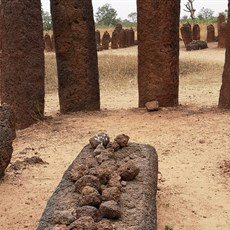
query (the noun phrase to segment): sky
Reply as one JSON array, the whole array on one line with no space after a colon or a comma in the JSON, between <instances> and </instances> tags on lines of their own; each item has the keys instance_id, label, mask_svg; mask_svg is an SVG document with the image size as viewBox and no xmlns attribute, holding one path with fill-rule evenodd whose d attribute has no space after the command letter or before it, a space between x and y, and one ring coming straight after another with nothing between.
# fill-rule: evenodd
<instances>
[{"instance_id":1,"label":"sky","mask_svg":"<svg viewBox=\"0 0 230 230\"><path fill-rule=\"evenodd\" d=\"M92 0L94 11L95 12L97 11L98 7L99 7L107 3L109 3L117 12L119 17L123 19L126 19L129 13L134 12L136 12L136 0ZM195 9L196 9L196 13L198 13L202 7L208 8L214 11L217 16L219 12L223 12L227 8L227 4L228 0L195 0L193 4ZM44 11L50 11L50 5L49 0L41 0L43 7ZM184 15L190 15L184 11L182 10L185 9L184 3L185 5L188 1L186 0L181 0L181 17Z\"/></svg>"}]
</instances>

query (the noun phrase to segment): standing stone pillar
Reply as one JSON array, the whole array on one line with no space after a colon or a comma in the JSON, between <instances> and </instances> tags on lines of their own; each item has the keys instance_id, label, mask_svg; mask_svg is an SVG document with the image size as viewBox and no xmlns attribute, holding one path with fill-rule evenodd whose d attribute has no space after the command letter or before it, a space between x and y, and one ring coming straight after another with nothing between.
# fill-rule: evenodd
<instances>
[{"instance_id":1,"label":"standing stone pillar","mask_svg":"<svg viewBox=\"0 0 230 230\"><path fill-rule=\"evenodd\" d=\"M139 98L139 106L142 107L148 102L153 100L157 100L160 106L166 107L167 106L174 106L178 105L179 68L179 26L180 4L180 0L169 1L147 0L137 0L138 24L138 76Z\"/></svg>"},{"instance_id":2,"label":"standing stone pillar","mask_svg":"<svg viewBox=\"0 0 230 230\"><path fill-rule=\"evenodd\" d=\"M215 42L216 41L215 36L215 29L213 25L211 24L207 26L207 42Z\"/></svg>"},{"instance_id":3,"label":"standing stone pillar","mask_svg":"<svg viewBox=\"0 0 230 230\"><path fill-rule=\"evenodd\" d=\"M52 52L53 51L52 40L51 42L51 37L47 32L44 36L44 40L45 48L46 52Z\"/></svg>"},{"instance_id":4,"label":"standing stone pillar","mask_svg":"<svg viewBox=\"0 0 230 230\"><path fill-rule=\"evenodd\" d=\"M188 23L184 24L183 25L180 30L181 30L181 34L183 41L185 45L185 47L191 42L192 42L193 39L191 25Z\"/></svg>"},{"instance_id":5,"label":"standing stone pillar","mask_svg":"<svg viewBox=\"0 0 230 230\"><path fill-rule=\"evenodd\" d=\"M43 29L41 13L41 5L40 0L35 0L31 1L25 0L1 0L1 5L3 18L2 25L2 58L1 79L2 85L1 102L9 104L12 108L16 117L16 128L25 128L43 118L44 116L44 52Z\"/></svg>"},{"instance_id":6,"label":"standing stone pillar","mask_svg":"<svg viewBox=\"0 0 230 230\"><path fill-rule=\"evenodd\" d=\"M222 77L222 84L220 92L219 100L219 104L218 106L219 108L230 109L230 35L229 37L230 31L230 0L228 2L228 14L227 31L228 36L227 37L226 45L225 62L224 69Z\"/></svg>"},{"instance_id":7,"label":"standing stone pillar","mask_svg":"<svg viewBox=\"0 0 230 230\"><path fill-rule=\"evenodd\" d=\"M59 0L51 0L51 12L53 24L53 28L55 43L57 63L58 77L59 93L60 109L62 113L87 110L99 110L100 108L99 88L98 75L98 65L96 44L95 35L95 28L93 16L93 9L91 0L77 0L73 1Z\"/></svg>"},{"instance_id":8,"label":"standing stone pillar","mask_svg":"<svg viewBox=\"0 0 230 230\"><path fill-rule=\"evenodd\" d=\"M200 40L200 26L198 24L194 24L193 27L193 33L192 31L193 40Z\"/></svg>"},{"instance_id":9,"label":"standing stone pillar","mask_svg":"<svg viewBox=\"0 0 230 230\"><path fill-rule=\"evenodd\" d=\"M219 27L218 43L218 47L221 48L225 48L226 46L227 30L227 24L228 23L224 22L220 24Z\"/></svg>"},{"instance_id":10,"label":"standing stone pillar","mask_svg":"<svg viewBox=\"0 0 230 230\"><path fill-rule=\"evenodd\" d=\"M220 14L217 18L217 25L218 35L219 37L219 32L221 24L224 22L225 22L225 16L221 14L221 16Z\"/></svg>"}]
</instances>

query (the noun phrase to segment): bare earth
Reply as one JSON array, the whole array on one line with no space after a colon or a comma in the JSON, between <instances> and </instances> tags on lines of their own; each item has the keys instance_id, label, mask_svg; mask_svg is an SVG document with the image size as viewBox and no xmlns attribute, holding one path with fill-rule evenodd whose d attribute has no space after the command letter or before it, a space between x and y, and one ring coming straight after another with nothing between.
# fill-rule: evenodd
<instances>
[{"instance_id":1,"label":"bare earth","mask_svg":"<svg viewBox=\"0 0 230 230\"><path fill-rule=\"evenodd\" d=\"M137 85L135 81L130 83L130 88L118 87L114 89L102 87L101 96L102 112L81 112L69 115L58 115L58 99L56 94L48 94L46 100L47 105L46 112L49 117L45 122L41 122L29 128L17 132L17 137L14 143L14 152L12 163L33 156L39 156L49 164L42 164L26 165L24 169L16 170L8 168L4 179L0 183L0 199L1 209L0 216L0 230L11 230L36 229L37 223L48 200L61 178L63 173L88 141L90 137L101 131L107 132L112 138L121 133L129 135L132 142L145 143L155 147L159 156L159 188L157 200L158 212L158 230L164 230L166 226L171 226L175 230L191 229L196 230L225 230L230 228L230 163L230 111L220 111L216 107L218 100L224 56L224 49L216 49L216 44L211 44L209 50L186 52L182 48L180 57L182 61L181 68L180 107L164 109L158 112L149 113L144 109L137 109L138 100ZM98 55L106 55L115 51L117 55L136 55L138 51L134 48L103 52Z\"/></svg>"}]
</instances>

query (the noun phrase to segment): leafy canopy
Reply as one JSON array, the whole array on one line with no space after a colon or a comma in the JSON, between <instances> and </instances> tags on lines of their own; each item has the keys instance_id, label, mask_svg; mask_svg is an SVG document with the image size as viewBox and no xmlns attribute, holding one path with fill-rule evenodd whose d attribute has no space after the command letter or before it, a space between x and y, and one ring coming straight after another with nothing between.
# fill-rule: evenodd
<instances>
[{"instance_id":1,"label":"leafy canopy","mask_svg":"<svg viewBox=\"0 0 230 230\"><path fill-rule=\"evenodd\" d=\"M102 25L107 25L105 26L113 25L117 24L117 20L118 21L116 17L117 17L117 11L113 8L112 8L110 4L104 4L103 6L99 7L98 8L97 13L96 11L95 17L97 24Z\"/></svg>"}]
</instances>

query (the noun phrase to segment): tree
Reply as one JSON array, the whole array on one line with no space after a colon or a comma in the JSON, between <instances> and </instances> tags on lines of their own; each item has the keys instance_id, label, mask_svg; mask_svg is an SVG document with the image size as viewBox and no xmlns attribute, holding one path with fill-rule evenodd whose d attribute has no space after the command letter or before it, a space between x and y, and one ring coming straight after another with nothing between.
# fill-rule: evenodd
<instances>
[{"instance_id":1,"label":"tree","mask_svg":"<svg viewBox=\"0 0 230 230\"><path fill-rule=\"evenodd\" d=\"M117 23L117 18L116 20L117 15L117 11L113 8L112 8L110 4L104 4L103 6L99 7L98 6L98 10L95 15L96 20L97 24L102 25L107 25L105 26L114 25Z\"/></svg>"},{"instance_id":2,"label":"tree","mask_svg":"<svg viewBox=\"0 0 230 230\"><path fill-rule=\"evenodd\" d=\"M52 20L51 16L49 12L43 10L43 6L41 4L41 11L43 23L43 30L47 31L52 30Z\"/></svg>"},{"instance_id":3,"label":"tree","mask_svg":"<svg viewBox=\"0 0 230 230\"><path fill-rule=\"evenodd\" d=\"M190 14L191 19L194 20L195 18L195 11L196 11L193 6L193 4L194 0L188 0L188 1L185 5L186 9L184 9L185 12L189 12Z\"/></svg>"},{"instance_id":4,"label":"tree","mask_svg":"<svg viewBox=\"0 0 230 230\"><path fill-rule=\"evenodd\" d=\"M131 22L136 23L137 21L137 13L135 12L130 12L132 13L128 14L128 20Z\"/></svg>"},{"instance_id":5,"label":"tree","mask_svg":"<svg viewBox=\"0 0 230 230\"><path fill-rule=\"evenodd\" d=\"M214 15L214 11L210 10L212 9L207 8L203 8L205 7L201 8L201 10L198 14L198 18L202 20L203 18L203 20L212 19L214 18L213 13Z\"/></svg>"},{"instance_id":6,"label":"tree","mask_svg":"<svg viewBox=\"0 0 230 230\"><path fill-rule=\"evenodd\" d=\"M50 13L46 11L44 12L42 9L42 14L43 26L43 30L47 31L52 30L52 19Z\"/></svg>"}]
</instances>

